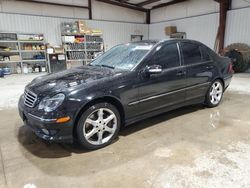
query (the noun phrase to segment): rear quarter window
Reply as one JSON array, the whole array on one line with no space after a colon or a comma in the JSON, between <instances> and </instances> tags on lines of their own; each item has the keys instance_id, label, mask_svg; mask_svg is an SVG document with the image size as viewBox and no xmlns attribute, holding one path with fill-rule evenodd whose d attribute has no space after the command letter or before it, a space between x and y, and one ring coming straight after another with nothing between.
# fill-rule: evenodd
<instances>
[{"instance_id":1,"label":"rear quarter window","mask_svg":"<svg viewBox=\"0 0 250 188\"><path fill-rule=\"evenodd\" d=\"M200 46L201 55L202 57L202 61L210 61L211 59L211 58L208 52L206 47L202 46Z\"/></svg>"},{"instance_id":2,"label":"rear quarter window","mask_svg":"<svg viewBox=\"0 0 250 188\"><path fill-rule=\"evenodd\" d=\"M187 65L199 63L202 61L202 57L200 49L200 46L196 44L186 42L182 42L184 43L181 43L182 53L183 53L184 63Z\"/></svg>"}]
</instances>

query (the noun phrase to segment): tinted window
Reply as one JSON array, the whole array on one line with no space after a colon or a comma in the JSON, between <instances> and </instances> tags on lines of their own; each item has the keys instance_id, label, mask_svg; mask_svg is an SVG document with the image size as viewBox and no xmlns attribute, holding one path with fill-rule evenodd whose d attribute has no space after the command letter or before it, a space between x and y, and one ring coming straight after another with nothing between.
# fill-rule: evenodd
<instances>
[{"instance_id":1,"label":"tinted window","mask_svg":"<svg viewBox=\"0 0 250 188\"><path fill-rule=\"evenodd\" d=\"M201 46L200 47L202 57L202 61L207 61L211 60L211 59L205 47Z\"/></svg>"},{"instance_id":2,"label":"tinted window","mask_svg":"<svg viewBox=\"0 0 250 188\"><path fill-rule=\"evenodd\" d=\"M177 45L176 43L171 43L173 44L167 44L160 46L156 48L156 52L153 57L153 64L161 65L163 69L171 68L176 67L180 65L179 59L179 55Z\"/></svg>"},{"instance_id":3,"label":"tinted window","mask_svg":"<svg viewBox=\"0 0 250 188\"><path fill-rule=\"evenodd\" d=\"M193 64L201 62L202 60L200 49L199 45L194 44L190 43L183 43L181 44L182 48L183 56L185 64Z\"/></svg>"}]
</instances>

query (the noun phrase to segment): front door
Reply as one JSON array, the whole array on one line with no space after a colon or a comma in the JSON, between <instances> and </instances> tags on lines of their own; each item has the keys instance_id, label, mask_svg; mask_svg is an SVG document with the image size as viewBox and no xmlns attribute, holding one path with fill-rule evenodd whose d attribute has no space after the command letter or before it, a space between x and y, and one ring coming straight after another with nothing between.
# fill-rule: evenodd
<instances>
[{"instance_id":1,"label":"front door","mask_svg":"<svg viewBox=\"0 0 250 188\"><path fill-rule=\"evenodd\" d=\"M186 72L185 67L181 66L180 51L177 43L168 41L158 46L153 54L150 59L146 60L145 64L142 67L142 71L145 67L156 66L160 65L162 69L162 72L157 74L151 74L147 77L141 75L141 80L139 84L139 103L140 115L151 111L158 110L165 107L174 105L179 103L183 103L185 100L185 89L186 83Z\"/></svg>"}]
</instances>

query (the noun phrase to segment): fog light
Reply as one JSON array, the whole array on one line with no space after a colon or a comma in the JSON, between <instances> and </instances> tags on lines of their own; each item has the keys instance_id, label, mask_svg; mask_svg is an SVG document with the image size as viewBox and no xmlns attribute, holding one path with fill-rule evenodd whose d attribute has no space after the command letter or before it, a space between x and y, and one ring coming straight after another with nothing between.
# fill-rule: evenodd
<instances>
[{"instance_id":1,"label":"fog light","mask_svg":"<svg viewBox=\"0 0 250 188\"><path fill-rule=\"evenodd\" d=\"M68 116L66 117L58 118L56 121L56 123L64 123L69 121L70 119L70 117Z\"/></svg>"},{"instance_id":2,"label":"fog light","mask_svg":"<svg viewBox=\"0 0 250 188\"><path fill-rule=\"evenodd\" d=\"M43 133L47 135L49 135L49 131L46 129L42 129Z\"/></svg>"}]
</instances>

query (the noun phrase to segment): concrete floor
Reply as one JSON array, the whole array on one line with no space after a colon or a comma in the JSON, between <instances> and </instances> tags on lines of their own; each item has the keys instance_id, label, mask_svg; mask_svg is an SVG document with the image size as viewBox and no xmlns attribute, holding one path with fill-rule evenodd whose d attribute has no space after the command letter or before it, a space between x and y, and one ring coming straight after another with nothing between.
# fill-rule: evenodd
<instances>
[{"instance_id":1,"label":"concrete floor","mask_svg":"<svg viewBox=\"0 0 250 188\"><path fill-rule=\"evenodd\" d=\"M1 107L0 114L0 188L18 188L23 187L28 188L61 187L86 187L90 188L105 187L146 187L166 188L174 187L250 187L250 85L250 74L246 75L236 75L220 106L212 109L204 108L200 105L187 107L149 119L131 126L121 131L119 138L112 145L99 150L90 152L81 150L76 146L61 144L48 144L39 139L27 128L23 124L18 115L17 109L7 97ZM0 81L0 87L5 85L1 91L1 99L3 91L8 91L8 80L15 79L11 77ZM28 82L33 76L21 78Z\"/></svg>"}]
</instances>

